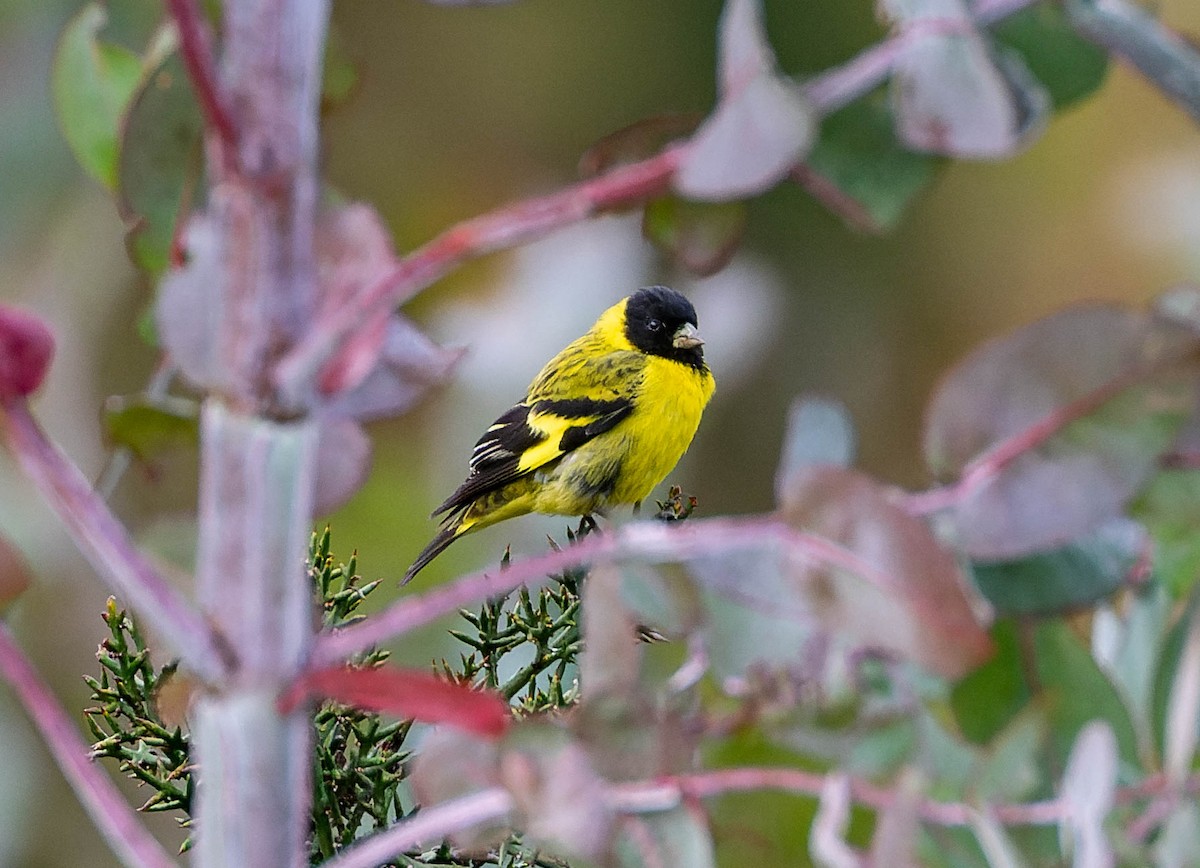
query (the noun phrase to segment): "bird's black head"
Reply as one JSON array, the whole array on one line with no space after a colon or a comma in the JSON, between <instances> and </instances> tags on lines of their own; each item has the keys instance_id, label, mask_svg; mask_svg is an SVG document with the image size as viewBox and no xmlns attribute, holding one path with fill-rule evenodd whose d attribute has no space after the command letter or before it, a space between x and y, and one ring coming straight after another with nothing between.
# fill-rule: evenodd
<instances>
[{"instance_id":1,"label":"bird's black head","mask_svg":"<svg viewBox=\"0 0 1200 868\"><path fill-rule=\"evenodd\" d=\"M704 367L702 342L696 333L697 316L693 305L679 292L663 286L654 286L638 290L628 298L625 314L625 335L632 345L640 350L698 368Z\"/></svg>"}]
</instances>

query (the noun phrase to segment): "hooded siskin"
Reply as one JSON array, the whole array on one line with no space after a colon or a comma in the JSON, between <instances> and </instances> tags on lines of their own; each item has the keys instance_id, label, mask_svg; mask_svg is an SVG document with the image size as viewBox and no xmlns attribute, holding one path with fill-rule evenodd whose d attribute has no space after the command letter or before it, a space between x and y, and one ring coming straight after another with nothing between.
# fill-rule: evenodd
<instances>
[{"instance_id":1,"label":"hooded siskin","mask_svg":"<svg viewBox=\"0 0 1200 868\"><path fill-rule=\"evenodd\" d=\"M433 514L445 515L441 529L406 572L405 583L461 535L528 512L574 516L601 514L612 506L639 503L666 477L689 447L716 384L704 360L695 309L681 293L657 285L637 291L605 311L588 332L557 354L534 379L523 400L498 418L480 438L473 451L466 480Z\"/></svg>"}]
</instances>

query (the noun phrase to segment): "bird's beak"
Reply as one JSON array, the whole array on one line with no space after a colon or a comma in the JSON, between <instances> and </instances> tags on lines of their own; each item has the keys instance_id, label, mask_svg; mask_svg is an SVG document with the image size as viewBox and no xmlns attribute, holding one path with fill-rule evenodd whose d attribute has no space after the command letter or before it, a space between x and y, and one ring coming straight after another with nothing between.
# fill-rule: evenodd
<instances>
[{"instance_id":1,"label":"bird's beak","mask_svg":"<svg viewBox=\"0 0 1200 868\"><path fill-rule=\"evenodd\" d=\"M688 349L701 346L705 343L698 335L697 327L690 323L684 323L674 334L672 343L675 348L684 349Z\"/></svg>"}]
</instances>

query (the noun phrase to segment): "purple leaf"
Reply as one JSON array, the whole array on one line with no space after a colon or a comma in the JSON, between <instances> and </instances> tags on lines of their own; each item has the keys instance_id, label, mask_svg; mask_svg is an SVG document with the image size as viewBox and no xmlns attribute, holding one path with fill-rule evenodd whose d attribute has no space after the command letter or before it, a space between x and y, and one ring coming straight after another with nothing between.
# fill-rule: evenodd
<instances>
[{"instance_id":1,"label":"purple leaf","mask_svg":"<svg viewBox=\"0 0 1200 868\"><path fill-rule=\"evenodd\" d=\"M986 560L1007 560L1062 546L1121 513L1126 502L1142 485L1192 409L1196 339L1184 329L1153 322L1150 316L1122 307L1094 305L1064 311L983 346L952 370L936 391L927 415L925 454L930 467L940 477L960 476L953 505L960 541L971 557Z\"/></svg>"},{"instance_id":2,"label":"purple leaf","mask_svg":"<svg viewBox=\"0 0 1200 868\"><path fill-rule=\"evenodd\" d=\"M812 144L815 128L812 110L797 86L769 73L754 78L744 89L720 102L715 111L699 128L676 176L675 187L683 196L706 201L724 201L747 197L764 191L786 176Z\"/></svg>"},{"instance_id":3,"label":"purple leaf","mask_svg":"<svg viewBox=\"0 0 1200 868\"><path fill-rule=\"evenodd\" d=\"M396 313L387 320L383 339L374 368L355 388L335 398L327 407L331 413L363 421L394 417L408 411L433 388L444 382L463 355L463 349L447 350L434 343L409 320Z\"/></svg>"},{"instance_id":4,"label":"purple leaf","mask_svg":"<svg viewBox=\"0 0 1200 868\"><path fill-rule=\"evenodd\" d=\"M767 41L764 27L760 0L727 0L719 25L719 87L723 97L734 94L744 89L760 74L774 70L775 64L774 54Z\"/></svg>"},{"instance_id":5,"label":"purple leaf","mask_svg":"<svg viewBox=\"0 0 1200 868\"><path fill-rule=\"evenodd\" d=\"M968 158L995 158L1010 155L1028 143L1044 126L1050 107L1049 96L1015 53L998 54L978 31L963 0L884 0L882 6L908 40L892 71L891 88L900 139L915 149Z\"/></svg>"},{"instance_id":6,"label":"purple leaf","mask_svg":"<svg viewBox=\"0 0 1200 868\"><path fill-rule=\"evenodd\" d=\"M760 0L728 0L721 19L719 38L719 67L720 99L714 112L702 123L692 139L675 178L675 188L685 196L699 200L718 201L738 199L764 191L785 176L809 149L815 134L815 112L798 86L777 73L773 55L762 26Z\"/></svg>"},{"instance_id":7,"label":"purple leaf","mask_svg":"<svg viewBox=\"0 0 1200 868\"><path fill-rule=\"evenodd\" d=\"M324 317L344 307L353 306L362 292L375 280L392 269L396 261L390 236L372 207L355 203L325 210L319 215L315 242L319 270L320 302L317 317ZM347 391L362 381L375 368L386 334L388 314L385 310L349 337L340 350L319 373L319 392L328 396Z\"/></svg>"},{"instance_id":8,"label":"purple leaf","mask_svg":"<svg viewBox=\"0 0 1200 868\"><path fill-rule=\"evenodd\" d=\"M1069 755L1061 787L1061 799L1065 815L1063 823L1073 843L1075 865L1085 868L1112 868L1114 857L1104 826L1113 805L1118 776L1118 755L1116 739L1110 727L1100 719L1087 724L1080 732Z\"/></svg>"},{"instance_id":9,"label":"purple leaf","mask_svg":"<svg viewBox=\"0 0 1200 868\"><path fill-rule=\"evenodd\" d=\"M812 466L796 469L781 485L779 510L786 523L831 543L850 556L836 566L829 560L790 558L791 579L804 591L824 627L862 647L891 651L918 662L930 670L952 678L965 674L990 656L993 645L975 612L956 556L936 540L927 525L897 504L886 488L862 473L830 466Z\"/></svg>"},{"instance_id":10,"label":"purple leaf","mask_svg":"<svg viewBox=\"0 0 1200 868\"><path fill-rule=\"evenodd\" d=\"M279 700L280 709L287 713L310 699L329 699L363 709L450 727L487 739L498 739L507 731L513 720L507 702L496 693L474 688L467 684L448 681L424 670L393 667L358 668L350 666L335 666L306 670L297 677Z\"/></svg>"},{"instance_id":11,"label":"purple leaf","mask_svg":"<svg viewBox=\"0 0 1200 868\"><path fill-rule=\"evenodd\" d=\"M226 370L222 361L218 299L223 275L218 235L213 221L205 215L193 215L183 232L183 247L186 253L186 264L167 273L161 283L155 312L157 331L161 344L187 380L197 388L219 390L225 385Z\"/></svg>"},{"instance_id":12,"label":"purple leaf","mask_svg":"<svg viewBox=\"0 0 1200 868\"><path fill-rule=\"evenodd\" d=\"M371 441L357 421L329 414L322 422L318 444L317 469L313 510L315 516L327 515L346 503L365 483L371 466L372 450Z\"/></svg>"},{"instance_id":13,"label":"purple leaf","mask_svg":"<svg viewBox=\"0 0 1200 868\"><path fill-rule=\"evenodd\" d=\"M486 740L453 730L439 728L430 733L423 742L412 764L409 781L417 802L426 808L500 784L500 747L493 739ZM507 833L507 828L493 824L454 835L454 840L459 846L486 849L499 843Z\"/></svg>"},{"instance_id":14,"label":"purple leaf","mask_svg":"<svg viewBox=\"0 0 1200 868\"><path fill-rule=\"evenodd\" d=\"M506 742L500 763L501 780L512 796L520 814L517 824L524 834L540 845L569 857L595 859L606 853L612 834L613 813L606 798L606 786L593 767L586 751L563 730L547 724L527 724L514 728Z\"/></svg>"}]
</instances>

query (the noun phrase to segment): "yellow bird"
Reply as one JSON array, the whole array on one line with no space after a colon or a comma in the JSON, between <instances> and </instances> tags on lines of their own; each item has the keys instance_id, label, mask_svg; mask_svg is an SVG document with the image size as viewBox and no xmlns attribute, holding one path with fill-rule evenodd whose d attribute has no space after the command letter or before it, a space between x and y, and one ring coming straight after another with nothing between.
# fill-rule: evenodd
<instances>
[{"instance_id":1,"label":"yellow bird","mask_svg":"<svg viewBox=\"0 0 1200 868\"><path fill-rule=\"evenodd\" d=\"M572 516L602 514L611 507L639 503L666 477L689 447L716 384L704 359L694 306L681 294L664 286L641 289L605 311L589 331L557 354L534 379L523 400L499 417L475 444L466 480L432 514L445 515L441 529L404 575L405 584L461 535L531 512Z\"/></svg>"}]
</instances>

